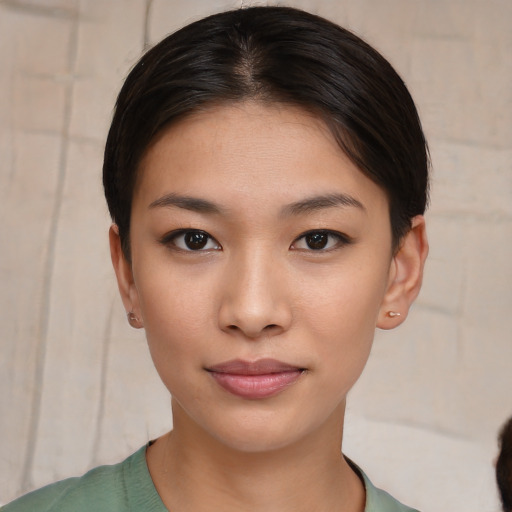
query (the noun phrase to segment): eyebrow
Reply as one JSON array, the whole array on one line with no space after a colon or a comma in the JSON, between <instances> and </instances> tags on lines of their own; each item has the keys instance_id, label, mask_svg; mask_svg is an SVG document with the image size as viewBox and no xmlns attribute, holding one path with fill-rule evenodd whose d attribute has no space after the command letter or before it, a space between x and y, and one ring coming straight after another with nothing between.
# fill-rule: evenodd
<instances>
[{"instance_id":1,"label":"eyebrow","mask_svg":"<svg viewBox=\"0 0 512 512\"><path fill-rule=\"evenodd\" d=\"M282 209L282 214L286 216L291 215L298 215L312 212L323 209L342 206L343 207L354 207L366 211L366 209L360 201L349 195L341 193L342 194L331 194L315 196L289 204Z\"/></svg>"},{"instance_id":2,"label":"eyebrow","mask_svg":"<svg viewBox=\"0 0 512 512\"><path fill-rule=\"evenodd\" d=\"M174 193L170 193L165 195L158 199L152 202L149 206L149 209L163 207L165 208L170 207L176 207L200 213L215 214L221 214L224 210L220 206L210 201L203 199L187 196L178 195Z\"/></svg>"},{"instance_id":3,"label":"eyebrow","mask_svg":"<svg viewBox=\"0 0 512 512\"><path fill-rule=\"evenodd\" d=\"M342 194L330 194L315 196L289 204L283 207L281 211L281 215L286 216L304 214L328 208L339 207L354 207L366 211L366 209L360 201L349 195L341 193ZM225 213L225 209L215 203L204 199L188 196L184 196L172 193L163 196L152 202L149 206L150 209L157 208L161 208L176 207L199 213L212 214L220 214Z\"/></svg>"}]
</instances>

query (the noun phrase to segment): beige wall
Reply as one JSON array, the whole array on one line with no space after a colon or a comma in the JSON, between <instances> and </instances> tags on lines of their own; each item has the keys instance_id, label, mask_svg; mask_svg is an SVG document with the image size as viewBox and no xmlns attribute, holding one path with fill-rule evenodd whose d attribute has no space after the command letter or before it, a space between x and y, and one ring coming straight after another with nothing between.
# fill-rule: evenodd
<instances>
[{"instance_id":1,"label":"beige wall","mask_svg":"<svg viewBox=\"0 0 512 512\"><path fill-rule=\"evenodd\" d=\"M115 96L123 78L144 47L189 20L241 2L203 0L0 0L0 401L0 503L22 492L61 477L77 474L98 463L115 462L170 426L169 398L152 369L142 334L128 328L111 271L106 236L109 221L102 196L100 177L102 150ZM352 29L378 47L400 71L416 98L431 147L434 167L432 205L428 216L431 248L424 289L406 325L393 332L379 333L369 365L350 399L345 449L374 479L407 502L427 512L443 510L489 511L498 510L492 475L496 430L512 410L512 340L510 324L512 301L512 3L508 0L299 0L286 2L329 17Z\"/></svg>"}]
</instances>

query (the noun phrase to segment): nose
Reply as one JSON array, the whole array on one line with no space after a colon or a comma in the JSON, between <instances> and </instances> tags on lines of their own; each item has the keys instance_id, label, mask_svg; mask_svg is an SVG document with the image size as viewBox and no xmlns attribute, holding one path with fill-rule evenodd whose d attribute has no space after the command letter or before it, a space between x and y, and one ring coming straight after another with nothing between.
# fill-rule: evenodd
<instances>
[{"instance_id":1,"label":"nose","mask_svg":"<svg viewBox=\"0 0 512 512\"><path fill-rule=\"evenodd\" d=\"M222 286L222 297L219 313L219 320L220 328L227 332L243 334L246 338L255 339L265 336L274 336L286 331L290 326L292 319L292 310L289 296L287 292L286 273L271 256L262 251L254 252L231 262L225 274Z\"/></svg>"}]
</instances>

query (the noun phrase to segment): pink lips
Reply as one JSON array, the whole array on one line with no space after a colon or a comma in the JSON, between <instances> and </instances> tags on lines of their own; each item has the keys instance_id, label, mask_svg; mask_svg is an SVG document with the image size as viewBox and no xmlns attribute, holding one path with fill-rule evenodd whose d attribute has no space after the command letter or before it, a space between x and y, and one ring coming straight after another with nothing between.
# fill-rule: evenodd
<instances>
[{"instance_id":1,"label":"pink lips","mask_svg":"<svg viewBox=\"0 0 512 512\"><path fill-rule=\"evenodd\" d=\"M273 359L261 359L254 362L249 362L241 360L234 360L223 363L207 368L207 369L218 384L227 391L237 396L247 399L261 399L270 397L279 393L297 381L305 370Z\"/></svg>"}]
</instances>

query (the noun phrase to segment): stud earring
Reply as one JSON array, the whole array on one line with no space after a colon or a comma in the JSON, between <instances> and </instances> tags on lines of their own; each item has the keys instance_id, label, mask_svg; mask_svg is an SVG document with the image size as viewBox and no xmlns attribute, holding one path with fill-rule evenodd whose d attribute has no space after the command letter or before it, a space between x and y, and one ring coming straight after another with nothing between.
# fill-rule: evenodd
<instances>
[{"instance_id":1,"label":"stud earring","mask_svg":"<svg viewBox=\"0 0 512 512\"><path fill-rule=\"evenodd\" d=\"M388 317L393 318L401 316L401 313L393 311L388 311L387 314Z\"/></svg>"},{"instance_id":2,"label":"stud earring","mask_svg":"<svg viewBox=\"0 0 512 512\"><path fill-rule=\"evenodd\" d=\"M140 321L139 320L133 312L134 311L131 311L127 313L127 318L129 323L132 327L137 328L142 327L138 324L140 324Z\"/></svg>"}]
</instances>

